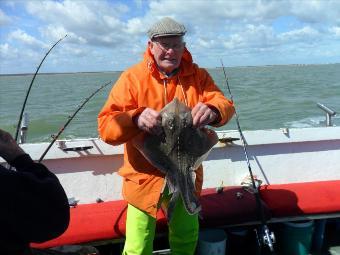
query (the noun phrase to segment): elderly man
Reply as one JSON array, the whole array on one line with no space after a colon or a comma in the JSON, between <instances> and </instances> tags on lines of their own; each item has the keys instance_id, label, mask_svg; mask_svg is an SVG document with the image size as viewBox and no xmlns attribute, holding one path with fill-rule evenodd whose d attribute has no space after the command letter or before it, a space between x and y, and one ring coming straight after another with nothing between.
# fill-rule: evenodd
<instances>
[{"instance_id":1,"label":"elderly man","mask_svg":"<svg viewBox=\"0 0 340 255\"><path fill-rule=\"evenodd\" d=\"M113 145L125 143L124 164L118 172L123 178L123 195L128 204L126 228L126 239L123 254L152 254L153 241L155 233L156 215L162 201L168 199L167 189L164 175L147 161L134 146L131 139L142 132L146 132L156 135L162 134L160 110L175 97L192 109L193 126L197 128L207 125L219 126L223 125L231 119L234 112L233 103L226 99L207 72L193 63L191 55L187 49L183 40L186 30L183 25L170 18L163 18L152 26L148 32L149 39L144 58L141 62L123 72L121 76L111 90L109 97L98 116L98 128L100 136L106 142ZM169 243L173 255L179 255L194 254L197 242L199 225L198 220L198 215L189 215L184 208L182 199L178 199L171 219L169 223ZM196 171L196 191L198 195L201 191L203 179L202 165Z\"/></svg>"}]
</instances>

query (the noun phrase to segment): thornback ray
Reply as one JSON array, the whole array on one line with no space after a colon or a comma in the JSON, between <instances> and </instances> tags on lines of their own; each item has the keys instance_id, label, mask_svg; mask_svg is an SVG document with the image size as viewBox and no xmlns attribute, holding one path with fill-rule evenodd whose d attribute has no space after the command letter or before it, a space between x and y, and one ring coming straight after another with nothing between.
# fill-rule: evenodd
<instances>
[{"instance_id":1,"label":"thornback ray","mask_svg":"<svg viewBox=\"0 0 340 255\"><path fill-rule=\"evenodd\" d=\"M163 132L160 136L144 133L134 138L133 142L135 146L151 164L160 170L165 176L169 192L172 196L168 204L167 213L168 221L170 221L173 209L179 196L182 197L185 208L190 215L198 213L201 209L195 186L195 182L196 176L195 171L207 157L212 148L218 141L218 137L215 131L207 128L193 128L193 121L190 108L176 98L164 107L160 112Z\"/></svg>"}]
</instances>

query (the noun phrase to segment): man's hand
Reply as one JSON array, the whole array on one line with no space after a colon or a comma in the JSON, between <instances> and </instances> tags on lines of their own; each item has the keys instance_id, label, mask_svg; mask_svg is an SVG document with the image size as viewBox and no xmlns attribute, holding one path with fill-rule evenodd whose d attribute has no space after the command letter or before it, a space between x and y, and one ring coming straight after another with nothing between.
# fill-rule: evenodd
<instances>
[{"instance_id":1,"label":"man's hand","mask_svg":"<svg viewBox=\"0 0 340 255\"><path fill-rule=\"evenodd\" d=\"M5 131L0 129L0 156L6 160L7 162L11 162L13 160L17 157L25 153L17 144L15 140L13 138L9 133Z\"/></svg>"},{"instance_id":2,"label":"man's hand","mask_svg":"<svg viewBox=\"0 0 340 255\"><path fill-rule=\"evenodd\" d=\"M210 124L214 122L219 118L218 114L202 102L198 102L192 110L191 112L193 120L193 126L197 128L202 127L206 125Z\"/></svg>"},{"instance_id":3,"label":"man's hand","mask_svg":"<svg viewBox=\"0 0 340 255\"><path fill-rule=\"evenodd\" d=\"M146 108L141 114L134 118L134 121L138 128L154 135L160 135L163 131L162 132L161 121L161 117L160 113L150 108Z\"/></svg>"}]
</instances>

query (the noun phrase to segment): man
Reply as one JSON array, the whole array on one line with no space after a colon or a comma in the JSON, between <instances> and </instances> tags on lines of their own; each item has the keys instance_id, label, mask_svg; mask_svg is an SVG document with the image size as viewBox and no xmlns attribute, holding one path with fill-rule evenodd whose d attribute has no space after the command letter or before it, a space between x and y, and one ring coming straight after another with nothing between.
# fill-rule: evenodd
<instances>
[{"instance_id":1,"label":"man","mask_svg":"<svg viewBox=\"0 0 340 255\"><path fill-rule=\"evenodd\" d=\"M0 129L0 156L4 159L17 170L9 170L0 164L0 194L1 198L0 223L0 254L7 255L25 255L32 254L28 245L32 242L43 242L54 238L62 234L68 226L69 222L69 207L67 197L63 189L56 176L47 169L44 165L33 162L29 155L24 152L17 144L10 134Z\"/></svg>"},{"instance_id":2,"label":"man","mask_svg":"<svg viewBox=\"0 0 340 255\"><path fill-rule=\"evenodd\" d=\"M164 175L147 161L133 145L131 139L141 132L148 132L155 135L162 134L160 111L164 106L176 97L192 109L193 126L197 128L207 125L221 126L231 119L234 112L233 104L225 98L208 73L193 63L191 55L187 49L183 40L186 30L184 26L170 18L163 18L152 26L148 32L149 38L148 45L143 61L123 72L111 91L108 99L98 116L98 128L100 136L106 142L113 145L125 143L124 158L124 165L120 168L119 173L123 178L123 195L128 204L126 228L126 239L123 254L151 254L153 241L155 233L156 215L161 200L167 197L164 179ZM194 254L198 237L198 215L189 215L184 208L183 202L180 198L175 207L173 215L169 224L169 243L173 255L179 255ZM203 177L202 166L196 170L196 190L199 195L202 187Z\"/></svg>"}]
</instances>

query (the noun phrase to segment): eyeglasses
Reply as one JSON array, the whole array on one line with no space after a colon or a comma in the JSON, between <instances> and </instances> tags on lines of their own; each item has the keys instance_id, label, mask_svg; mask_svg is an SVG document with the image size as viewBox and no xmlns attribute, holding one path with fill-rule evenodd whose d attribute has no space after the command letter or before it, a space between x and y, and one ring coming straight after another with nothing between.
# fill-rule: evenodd
<instances>
[{"instance_id":1,"label":"eyeglasses","mask_svg":"<svg viewBox=\"0 0 340 255\"><path fill-rule=\"evenodd\" d=\"M159 46L160 49L164 51L169 51L167 50L173 49L175 51L179 51L183 49L185 45L185 42L176 43L172 44L166 43L165 42L153 41L155 43Z\"/></svg>"}]
</instances>

